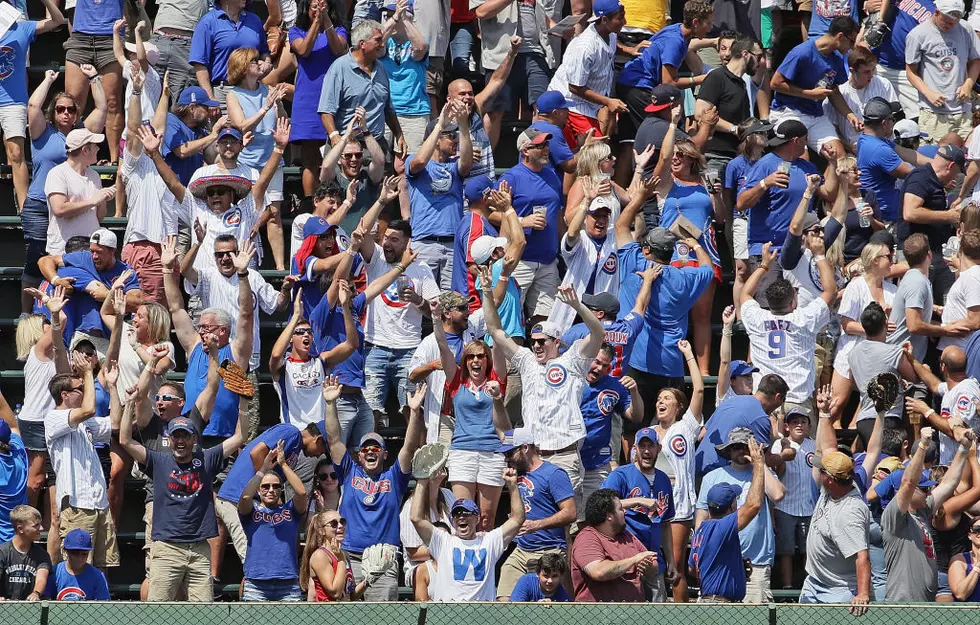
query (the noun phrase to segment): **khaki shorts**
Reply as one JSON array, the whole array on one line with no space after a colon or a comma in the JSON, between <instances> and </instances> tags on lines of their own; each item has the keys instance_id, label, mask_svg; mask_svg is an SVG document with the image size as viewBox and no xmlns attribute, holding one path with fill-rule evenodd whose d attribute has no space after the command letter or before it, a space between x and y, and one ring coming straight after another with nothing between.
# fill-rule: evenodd
<instances>
[{"instance_id":1,"label":"khaki shorts","mask_svg":"<svg viewBox=\"0 0 980 625\"><path fill-rule=\"evenodd\" d=\"M750 577L746 583L746 593L742 603L770 603L773 599L770 583L771 575L771 566L767 566L753 565Z\"/></svg>"},{"instance_id":2,"label":"khaki shorts","mask_svg":"<svg viewBox=\"0 0 980 625\"><path fill-rule=\"evenodd\" d=\"M190 543L171 543L163 541L155 541L152 546L148 601L174 601L182 588L186 589L187 600L194 602L209 602L213 600L213 592L210 568L210 547L207 541L201 541Z\"/></svg>"},{"instance_id":3,"label":"khaki shorts","mask_svg":"<svg viewBox=\"0 0 980 625\"><path fill-rule=\"evenodd\" d=\"M215 497L215 511L217 516L225 526L231 539L236 552L243 564L245 561L248 545L248 541L242 526L238 511L237 505L223 499Z\"/></svg>"},{"instance_id":4,"label":"khaki shorts","mask_svg":"<svg viewBox=\"0 0 980 625\"><path fill-rule=\"evenodd\" d=\"M83 529L92 537L93 550L89 553L88 562L99 568L119 566L120 562L115 532L110 511L106 510L90 510L75 508L67 504L63 504L60 515L60 524L59 533L62 543L67 533L75 529ZM67 554L62 548L62 558L67 559Z\"/></svg>"},{"instance_id":5,"label":"khaki shorts","mask_svg":"<svg viewBox=\"0 0 980 625\"><path fill-rule=\"evenodd\" d=\"M153 543L152 536L153 501L145 503L144 514L143 520L145 525L145 534L143 550L144 550L145 569L145 573L148 578L150 567L150 557Z\"/></svg>"},{"instance_id":6,"label":"khaki shorts","mask_svg":"<svg viewBox=\"0 0 980 625\"><path fill-rule=\"evenodd\" d=\"M510 597L519 578L533 570L529 566L529 562L536 560L546 554L555 554L567 559L566 550L554 548L537 551L527 551L516 545L514 550L508 557L502 566L499 577L497 595L499 597ZM567 580L563 580L563 584L568 585Z\"/></svg>"},{"instance_id":7,"label":"khaki shorts","mask_svg":"<svg viewBox=\"0 0 980 625\"><path fill-rule=\"evenodd\" d=\"M527 318L538 316L549 316L554 303L560 280L556 261L547 264L535 262L520 261L511 275L521 289L522 305Z\"/></svg>"},{"instance_id":8,"label":"khaki shorts","mask_svg":"<svg viewBox=\"0 0 980 625\"><path fill-rule=\"evenodd\" d=\"M956 114L938 114L928 109L921 109L919 113L919 125L921 133L927 135L923 140L930 143L938 143L941 138L950 132L954 132L965 140L972 130L972 115L970 111Z\"/></svg>"},{"instance_id":9,"label":"khaki shorts","mask_svg":"<svg viewBox=\"0 0 980 625\"><path fill-rule=\"evenodd\" d=\"M900 103L907 119L914 119L918 118L920 111L919 93L911 84L908 80L906 69L895 69L879 64L877 67L877 74L885 80L893 85L898 94Z\"/></svg>"},{"instance_id":10,"label":"khaki shorts","mask_svg":"<svg viewBox=\"0 0 980 625\"><path fill-rule=\"evenodd\" d=\"M426 92L431 96L441 97L443 91L445 79L444 66L444 57L430 57L428 66L426 72Z\"/></svg>"},{"instance_id":11,"label":"khaki shorts","mask_svg":"<svg viewBox=\"0 0 980 625\"><path fill-rule=\"evenodd\" d=\"M609 475L611 471L610 463L608 463L593 469L586 469L584 473L583 488L583 501L588 501L589 497L596 491L600 489L603 482ZM579 520L584 520L584 510L579 510L578 514ZM618 457L619 448L614 446L614 452Z\"/></svg>"}]
</instances>

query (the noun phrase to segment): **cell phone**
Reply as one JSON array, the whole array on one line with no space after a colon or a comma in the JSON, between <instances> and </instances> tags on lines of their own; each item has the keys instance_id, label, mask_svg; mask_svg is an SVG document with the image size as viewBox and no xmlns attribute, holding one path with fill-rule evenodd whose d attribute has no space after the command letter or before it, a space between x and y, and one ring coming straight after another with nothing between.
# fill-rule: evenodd
<instances>
[{"instance_id":1,"label":"cell phone","mask_svg":"<svg viewBox=\"0 0 980 625\"><path fill-rule=\"evenodd\" d=\"M403 291L412 287L412 284L410 279L404 276L399 276L397 279L397 287L399 294Z\"/></svg>"}]
</instances>

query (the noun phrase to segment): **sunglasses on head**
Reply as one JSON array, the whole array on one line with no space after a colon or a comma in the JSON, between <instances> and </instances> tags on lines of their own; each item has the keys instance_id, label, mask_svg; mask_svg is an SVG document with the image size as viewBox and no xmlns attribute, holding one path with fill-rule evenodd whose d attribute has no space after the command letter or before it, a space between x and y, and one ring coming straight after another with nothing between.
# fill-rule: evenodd
<instances>
[{"instance_id":1,"label":"sunglasses on head","mask_svg":"<svg viewBox=\"0 0 980 625\"><path fill-rule=\"evenodd\" d=\"M326 525L332 527L330 528L336 529L340 526L347 526L347 519L342 517L338 519L334 519L325 523Z\"/></svg>"},{"instance_id":2,"label":"sunglasses on head","mask_svg":"<svg viewBox=\"0 0 980 625\"><path fill-rule=\"evenodd\" d=\"M171 401L179 399L179 397L175 395L169 394L155 394L155 401L159 402L160 401Z\"/></svg>"},{"instance_id":3,"label":"sunglasses on head","mask_svg":"<svg viewBox=\"0 0 980 625\"><path fill-rule=\"evenodd\" d=\"M260 484L260 490L265 491L274 490L278 490L282 489L282 484Z\"/></svg>"},{"instance_id":4,"label":"sunglasses on head","mask_svg":"<svg viewBox=\"0 0 980 625\"><path fill-rule=\"evenodd\" d=\"M317 475L317 478L320 480L332 479L336 480L337 476L336 472L325 472Z\"/></svg>"},{"instance_id":5,"label":"sunglasses on head","mask_svg":"<svg viewBox=\"0 0 980 625\"><path fill-rule=\"evenodd\" d=\"M228 251L215 251L213 255L217 259L223 258L227 256L231 256L235 255L238 251L230 250Z\"/></svg>"},{"instance_id":6,"label":"sunglasses on head","mask_svg":"<svg viewBox=\"0 0 980 625\"><path fill-rule=\"evenodd\" d=\"M226 194L231 193L231 188L222 186L209 187L205 192L206 196L211 197L221 196Z\"/></svg>"},{"instance_id":7,"label":"sunglasses on head","mask_svg":"<svg viewBox=\"0 0 980 625\"><path fill-rule=\"evenodd\" d=\"M55 108L55 112L59 114L68 113L75 114L77 111L77 107L74 105L70 105L66 106L62 105L57 105Z\"/></svg>"}]
</instances>

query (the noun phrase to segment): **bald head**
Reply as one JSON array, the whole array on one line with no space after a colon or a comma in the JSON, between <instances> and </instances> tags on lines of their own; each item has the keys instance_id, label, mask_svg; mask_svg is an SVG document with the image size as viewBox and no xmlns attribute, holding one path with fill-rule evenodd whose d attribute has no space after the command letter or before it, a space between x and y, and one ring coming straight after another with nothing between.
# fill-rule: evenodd
<instances>
[{"instance_id":1,"label":"bald head","mask_svg":"<svg viewBox=\"0 0 980 625\"><path fill-rule=\"evenodd\" d=\"M965 140L960 135L955 132L950 132L945 135L940 139L938 144L939 146L948 145L953 145L961 148L965 147Z\"/></svg>"},{"instance_id":2,"label":"bald head","mask_svg":"<svg viewBox=\"0 0 980 625\"><path fill-rule=\"evenodd\" d=\"M949 346L943 350L941 357L941 362L945 367L947 374L952 374L956 375L965 373L967 364L967 359L966 352L961 348L957 346Z\"/></svg>"},{"instance_id":3,"label":"bald head","mask_svg":"<svg viewBox=\"0 0 980 625\"><path fill-rule=\"evenodd\" d=\"M471 84L468 80L460 78L452 81L448 86L447 90L448 98L453 99L461 94L465 94L468 93L471 97L473 94L473 88Z\"/></svg>"}]
</instances>

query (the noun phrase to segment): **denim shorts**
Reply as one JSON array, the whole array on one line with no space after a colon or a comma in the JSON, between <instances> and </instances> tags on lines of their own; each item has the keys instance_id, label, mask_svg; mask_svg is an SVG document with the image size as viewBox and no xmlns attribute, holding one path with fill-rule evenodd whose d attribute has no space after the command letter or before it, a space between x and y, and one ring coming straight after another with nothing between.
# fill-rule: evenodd
<instances>
[{"instance_id":1,"label":"denim shorts","mask_svg":"<svg viewBox=\"0 0 980 625\"><path fill-rule=\"evenodd\" d=\"M44 421L27 421L18 419L18 424L23 442L27 450L32 451L42 451L47 453L47 449L45 437L45 425Z\"/></svg>"},{"instance_id":2,"label":"denim shorts","mask_svg":"<svg viewBox=\"0 0 980 625\"><path fill-rule=\"evenodd\" d=\"M245 579L242 597L242 601L262 601L266 602L281 601L300 601L304 598L297 579L277 580L253 580Z\"/></svg>"},{"instance_id":3,"label":"denim shorts","mask_svg":"<svg viewBox=\"0 0 980 625\"><path fill-rule=\"evenodd\" d=\"M365 357L365 398L369 407L376 413L384 413L386 401L390 391L395 390L400 408L407 406L407 387L409 367L414 351L413 349L393 349L375 345L368 345Z\"/></svg>"}]
</instances>

